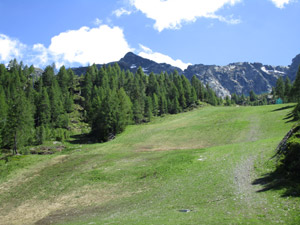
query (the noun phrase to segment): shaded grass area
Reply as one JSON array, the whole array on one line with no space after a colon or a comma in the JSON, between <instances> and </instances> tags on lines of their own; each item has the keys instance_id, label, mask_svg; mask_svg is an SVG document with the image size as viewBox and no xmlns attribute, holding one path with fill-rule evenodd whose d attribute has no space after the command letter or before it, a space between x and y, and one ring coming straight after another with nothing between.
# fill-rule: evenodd
<instances>
[{"instance_id":1,"label":"shaded grass area","mask_svg":"<svg viewBox=\"0 0 300 225\"><path fill-rule=\"evenodd\" d=\"M209 107L178 115L169 115L164 118L156 118L152 123L135 126L130 126L114 140L103 144L82 144L87 142L71 142L67 150L53 156L27 156L19 160L21 165L14 161L0 165L0 169L6 178L0 179L0 211L4 212L0 217L3 224L8 221L13 224L132 224L293 224L299 223L299 198L282 198L285 188L266 191L259 191L264 188L264 183L251 184L274 170L274 161L270 160L275 148L292 124L284 122L284 117L290 112L289 105L281 106L243 107ZM183 209L189 209L188 213L179 212ZM80 136L74 139L80 140Z\"/></svg>"},{"instance_id":2,"label":"shaded grass area","mask_svg":"<svg viewBox=\"0 0 300 225\"><path fill-rule=\"evenodd\" d=\"M293 178L287 177L286 173L279 168L273 172L266 174L261 178L254 180L252 184L255 185L260 185L263 187L257 192L263 192L273 190L284 190L282 197L300 197L300 180L297 178Z\"/></svg>"}]
</instances>

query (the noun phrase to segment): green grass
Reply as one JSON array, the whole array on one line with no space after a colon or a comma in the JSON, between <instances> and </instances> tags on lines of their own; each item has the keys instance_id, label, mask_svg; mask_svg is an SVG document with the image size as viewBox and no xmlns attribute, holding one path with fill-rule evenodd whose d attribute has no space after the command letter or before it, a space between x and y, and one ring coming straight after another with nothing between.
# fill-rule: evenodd
<instances>
[{"instance_id":1,"label":"green grass","mask_svg":"<svg viewBox=\"0 0 300 225\"><path fill-rule=\"evenodd\" d=\"M284 119L291 109L281 109L284 105L257 107L207 107L186 113L157 118L149 124L130 126L114 140L108 143L79 145L68 144L68 150L52 156L25 156L0 165L0 212L0 223L27 224L116 224L300 224L300 204L299 197L286 196L286 188L261 191L265 185L258 182L261 177L275 169L275 160L270 158L274 155L277 145L293 124ZM180 209L190 209L187 213L179 212Z\"/></svg>"}]
</instances>

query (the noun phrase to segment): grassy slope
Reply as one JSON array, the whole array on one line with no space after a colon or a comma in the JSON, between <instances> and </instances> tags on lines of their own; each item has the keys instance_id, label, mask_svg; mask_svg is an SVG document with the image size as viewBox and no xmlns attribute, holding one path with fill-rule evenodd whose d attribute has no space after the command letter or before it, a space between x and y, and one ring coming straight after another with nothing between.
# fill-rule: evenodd
<instances>
[{"instance_id":1,"label":"grassy slope","mask_svg":"<svg viewBox=\"0 0 300 225\"><path fill-rule=\"evenodd\" d=\"M104 144L84 145L71 145L75 150L52 156L27 156L0 166L1 177L0 182L0 224L47 224L51 223L66 224L224 224L296 224L300 222L300 198L282 197L285 193L285 189L256 192L264 187L260 184L252 185L255 180L274 169L274 161L270 160L278 143L293 124L284 120L290 109L276 110L283 106L276 106L250 107L209 107L191 112L159 118L149 124L130 127L113 141ZM191 209L188 213L179 212L180 209Z\"/></svg>"}]
</instances>

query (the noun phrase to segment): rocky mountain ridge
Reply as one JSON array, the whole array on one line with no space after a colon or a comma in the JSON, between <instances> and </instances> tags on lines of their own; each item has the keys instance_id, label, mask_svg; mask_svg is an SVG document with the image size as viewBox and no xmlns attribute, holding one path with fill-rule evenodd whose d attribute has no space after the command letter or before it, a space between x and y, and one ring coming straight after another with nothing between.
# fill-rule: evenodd
<instances>
[{"instance_id":1,"label":"rocky mountain ridge","mask_svg":"<svg viewBox=\"0 0 300 225\"><path fill-rule=\"evenodd\" d=\"M105 65L111 65L115 63L118 63L121 69L128 70L134 73L138 70L136 69L141 66L143 70L146 74L150 74L152 72L158 74L162 72L172 73L175 69L179 74L183 74L190 80L194 74L205 84L209 84L216 92L219 96L224 97L233 93L248 95L251 90L258 94L270 92L272 87L276 85L276 81L280 76L284 77L288 76L292 81L296 78L296 73L300 64L300 54L293 59L291 66L276 66L264 65L261 63L252 63L244 62L232 63L225 66L209 65L197 64L188 66L188 68L183 71L179 68L165 63L157 63L151 60L143 58L129 51L123 58L116 62L112 62ZM86 72L87 67L81 67L77 68L72 68L76 75L80 75ZM103 66L101 63L96 66L99 68Z\"/></svg>"}]
</instances>

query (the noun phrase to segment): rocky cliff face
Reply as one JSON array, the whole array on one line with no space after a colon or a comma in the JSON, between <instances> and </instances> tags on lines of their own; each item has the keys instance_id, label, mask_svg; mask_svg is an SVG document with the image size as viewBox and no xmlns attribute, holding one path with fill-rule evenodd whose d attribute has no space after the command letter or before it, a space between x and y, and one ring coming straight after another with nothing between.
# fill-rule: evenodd
<instances>
[{"instance_id":1,"label":"rocky cliff face","mask_svg":"<svg viewBox=\"0 0 300 225\"><path fill-rule=\"evenodd\" d=\"M203 65L193 65L188 67L183 73L190 79L195 74L203 83L207 83L216 91L218 95L224 97L232 93L243 94L247 95L252 89L258 94L267 92L271 91L272 86L274 86L279 76L286 76L289 67L276 67L264 65L260 63L248 63L244 62L242 63L233 63L226 66L217 66L213 65L209 66Z\"/></svg>"},{"instance_id":2,"label":"rocky cliff face","mask_svg":"<svg viewBox=\"0 0 300 225\"><path fill-rule=\"evenodd\" d=\"M189 66L186 70L182 71L181 69L165 63L157 63L151 60L143 58L130 52L117 62L121 69L128 70L135 73L140 65L146 74L150 74L152 72L158 74L162 72L172 73L175 69L180 74L184 74L187 78L191 79L194 74L205 84L209 84L216 92L219 96L224 97L233 93L248 95L251 90L258 94L270 92L272 87L276 85L276 80L281 76L285 77L288 76L292 81L294 80L300 64L300 54L293 59L291 65L286 67L284 66L276 66L264 65L260 63L250 63L246 62L236 63L232 63L226 66L207 65L199 64ZM79 75L86 72L87 67L82 67L78 68L73 68L74 72ZM98 68L104 65L97 65ZM113 62L106 65L116 63Z\"/></svg>"},{"instance_id":3,"label":"rocky cliff face","mask_svg":"<svg viewBox=\"0 0 300 225\"><path fill-rule=\"evenodd\" d=\"M292 63L289 67L289 69L288 74L287 74L292 81L294 81L296 77L297 72L300 65L300 54L298 54L294 59L293 57Z\"/></svg>"}]
</instances>

